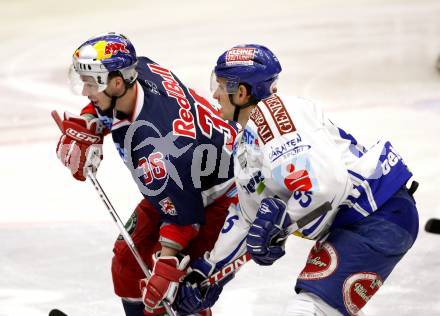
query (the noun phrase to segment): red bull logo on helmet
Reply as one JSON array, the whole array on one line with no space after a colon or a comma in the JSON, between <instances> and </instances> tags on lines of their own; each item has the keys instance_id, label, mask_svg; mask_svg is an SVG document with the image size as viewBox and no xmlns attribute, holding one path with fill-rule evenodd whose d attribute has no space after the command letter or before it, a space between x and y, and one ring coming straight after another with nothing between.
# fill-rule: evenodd
<instances>
[{"instance_id":1,"label":"red bull logo on helmet","mask_svg":"<svg viewBox=\"0 0 440 316\"><path fill-rule=\"evenodd\" d=\"M122 43L116 42L99 41L93 45L97 53L97 57L96 58L97 60L101 60L111 58L111 57L119 52L125 53L129 53L129 51L126 47L126 45Z\"/></svg>"}]
</instances>

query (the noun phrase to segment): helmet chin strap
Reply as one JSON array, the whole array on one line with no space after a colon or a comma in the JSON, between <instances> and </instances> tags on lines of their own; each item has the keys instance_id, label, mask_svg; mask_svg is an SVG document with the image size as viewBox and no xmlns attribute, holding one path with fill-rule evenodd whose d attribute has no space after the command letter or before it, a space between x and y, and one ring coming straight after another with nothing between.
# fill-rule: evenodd
<instances>
[{"instance_id":1,"label":"helmet chin strap","mask_svg":"<svg viewBox=\"0 0 440 316\"><path fill-rule=\"evenodd\" d=\"M244 109L252 105L254 105L258 103L257 99L256 101L251 95L251 98L245 104L241 105L236 104L233 100L233 96L232 94L228 94L230 103L235 107L233 118L233 121L238 122L239 114L240 114L240 110Z\"/></svg>"},{"instance_id":2,"label":"helmet chin strap","mask_svg":"<svg viewBox=\"0 0 440 316\"><path fill-rule=\"evenodd\" d=\"M113 117L113 113L116 106L116 103L118 99L123 97L127 92L127 90L128 90L126 85L124 85L124 91L121 95L117 96L114 96L110 95L105 89L103 92L107 97L111 99L110 106L108 109L103 112L104 115L109 117ZM116 117L120 119L121 119L121 116L124 116L124 119L127 115L119 111L116 112Z\"/></svg>"}]
</instances>

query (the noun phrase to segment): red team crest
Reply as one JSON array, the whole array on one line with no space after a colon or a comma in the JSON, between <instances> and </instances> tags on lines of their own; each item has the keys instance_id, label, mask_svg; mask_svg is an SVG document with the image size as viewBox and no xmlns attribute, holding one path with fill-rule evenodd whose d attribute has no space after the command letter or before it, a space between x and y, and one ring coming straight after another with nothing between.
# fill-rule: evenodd
<instances>
[{"instance_id":1,"label":"red team crest","mask_svg":"<svg viewBox=\"0 0 440 316\"><path fill-rule=\"evenodd\" d=\"M371 272L364 272L358 273L352 275L345 280L343 287L343 294L344 304L346 308L352 315L356 315L377 291L381 287L383 282L379 275L375 273Z\"/></svg>"},{"instance_id":2,"label":"red team crest","mask_svg":"<svg viewBox=\"0 0 440 316\"><path fill-rule=\"evenodd\" d=\"M174 216L178 214L177 213L175 207L173 203L169 197L167 197L163 199L158 203L161 205L161 210L166 214Z\"/></svg>"},{"instance_id":3,"label":"red team crest","mask_svg":"<svg viewBox=\"0 0 440 316\"><path fill-rule=\"evenodd\" d=\"M321 245L318 241L315 246L311 250L308 257L306 265L303 270L300 274L298 278L306 280L316 280L325 278L331 275L337 269L339 260L336 250L330 243L326 242Z\"/></svg>"}]
</instances>

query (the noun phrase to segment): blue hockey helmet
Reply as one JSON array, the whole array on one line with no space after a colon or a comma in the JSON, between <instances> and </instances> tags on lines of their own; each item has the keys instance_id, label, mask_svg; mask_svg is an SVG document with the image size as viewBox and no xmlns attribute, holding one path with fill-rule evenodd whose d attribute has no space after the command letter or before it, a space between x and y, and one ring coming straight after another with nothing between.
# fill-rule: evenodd
<instances>
[{"instance_id":1,"label":"blue hockey helmet","mask_svg":"<svg viewBox=\"0 0 440 316\"><path fill-rule=\"evenodd\" d=\"M98 92L104 91L107 85L108 75L115 72L119 74L124 80L129 85L133 84L137 77L137 72L135 68L137 64L137 60L135 48L131 42L126 36L112 32L108 32L91 38L79 46L75 51L72 58L72 65L69 72L72 87L75 92L81 93L84 84L97 89Z\"/></svg>"},{"instance_id":2,"label":"blue hockey helmet","mask_svg":"<svg viewBox=\"0 0 440 316\"><path fill-rule=\"evenodd\" d=\"M236 46L226 51L218 58L217 63L214 69L211 81L211 90L215 91L217 82L217 78L221 78L226 79L226 88L228 93L232 94L236 92L239 85L244 83L250 86L250 94L256 100L261 100L268 97L274 92L276 81L282 69L277 57L269 49L264 46L255 44L249 44Z\"/></svg>"}]
</instances>

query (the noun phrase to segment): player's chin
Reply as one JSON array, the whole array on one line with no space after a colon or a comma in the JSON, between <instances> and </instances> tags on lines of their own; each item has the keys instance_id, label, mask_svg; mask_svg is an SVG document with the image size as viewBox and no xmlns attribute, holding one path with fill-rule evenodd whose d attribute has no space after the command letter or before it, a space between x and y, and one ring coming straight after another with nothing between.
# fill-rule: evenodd
<instances>
[{"instance_id":1,"label":"player's chin","mask_svg":"<svg viewBox=\"0 0 440 316\"><path fill-rule=\"evenodd\" d=\"M110 108L110 104L102 104L101 102L97 101L91 101L95 107L99 108L100 110L104 112Z\"/></svg>"},{"instance_id":2,"label":"player's chin","mask_svg":"<svg viewBox=\"0 0 440 316\"><path fill-rule=\"evenodd\" d=\"M220 117L225 120L233 120L233 112L232 114L228 112L226 112L222 110L220 113Z\"/></svg>"}]
</instances>

